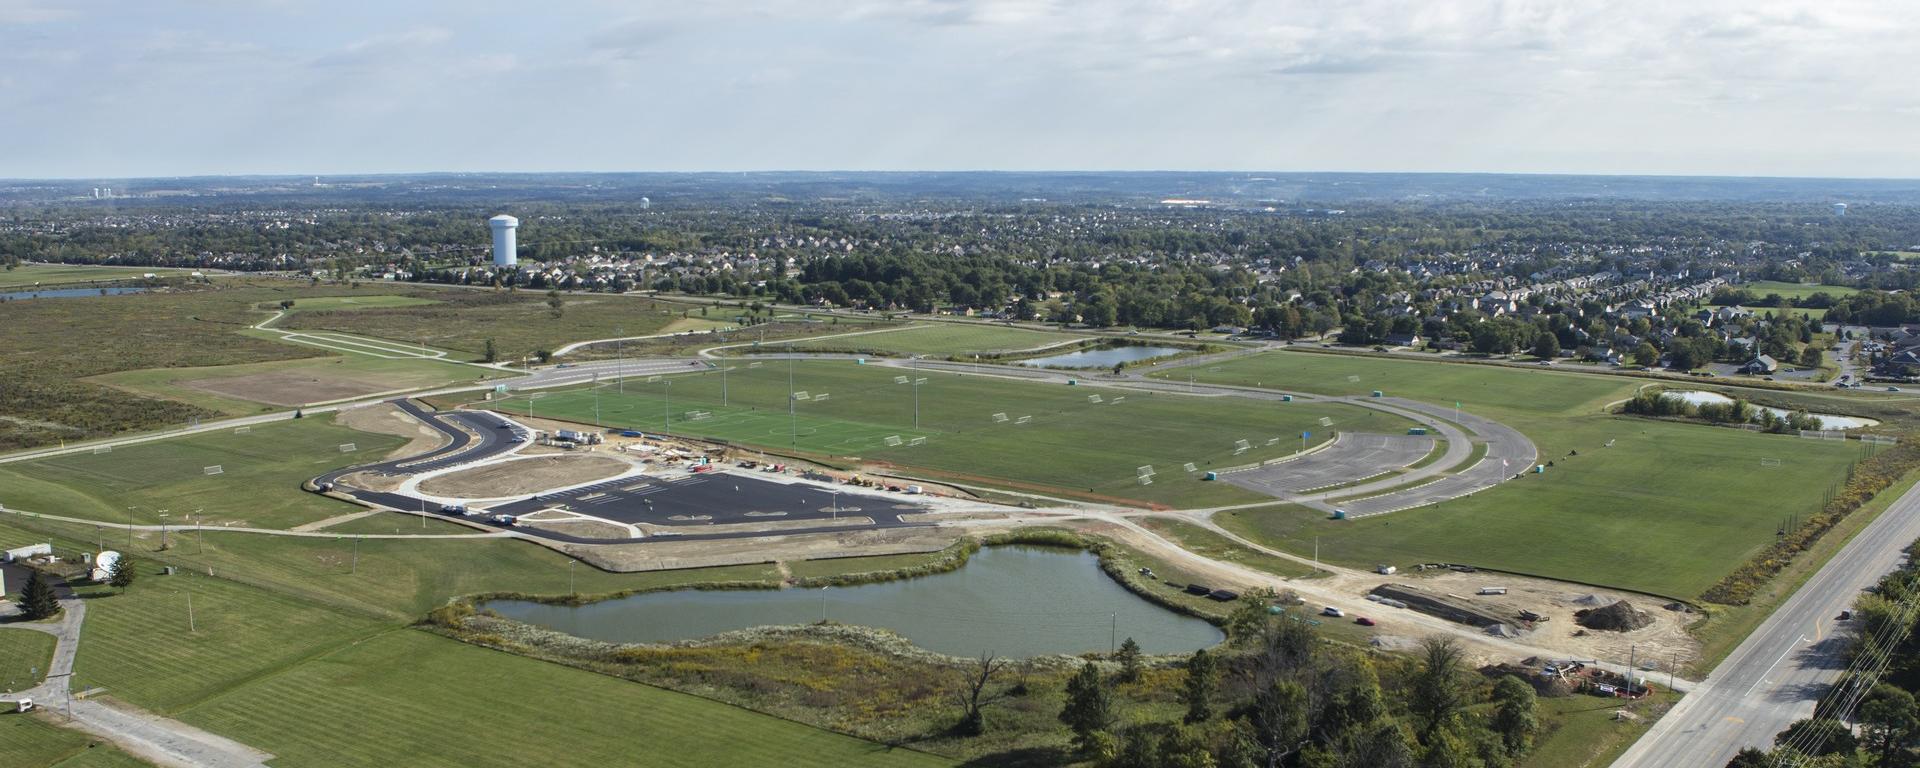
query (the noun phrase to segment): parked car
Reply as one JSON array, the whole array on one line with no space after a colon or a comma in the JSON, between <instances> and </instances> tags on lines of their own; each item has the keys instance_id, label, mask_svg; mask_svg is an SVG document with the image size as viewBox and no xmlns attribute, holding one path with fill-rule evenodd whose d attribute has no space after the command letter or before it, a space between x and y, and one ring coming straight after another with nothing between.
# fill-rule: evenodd
<instances>
[{"instance_id":1,"label":"parked car","mask_svg":"<svg viewBox=\"0 0 1920 768\"><path fill-rule=\"evenodd\" d=\"M1333 606L1324 606L1321 612L1322 615L1330 617L1342 617L1346 614L1340 609Z\"/></svg>"},{"instance_id":2,"label":"parked car","mask_svg":"<svg viewBox=\"0 0 1920 768\"><path fill-rule=\"evenodd\" d=\"M1366 617L1359 617L1354 620L1354 623L1358 625L1371 627L1376 625L1375 621Z\"/></svg>"}]
</instances>

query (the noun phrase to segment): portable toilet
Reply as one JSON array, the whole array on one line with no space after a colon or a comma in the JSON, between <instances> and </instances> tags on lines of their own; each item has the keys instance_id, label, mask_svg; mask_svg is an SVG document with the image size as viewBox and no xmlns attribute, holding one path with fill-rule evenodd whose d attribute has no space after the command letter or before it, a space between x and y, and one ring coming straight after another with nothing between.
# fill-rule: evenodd
<instances>
[{"instance_id":1,"label":"portable toilet","mask_svg":"<svg viewBox=\"0 0 1920 768\"><path fill-rule=\"evenodd\" d=\"M1218 479L1216 471L1209 471L1204 474L1204 480L1209 481L1214 481Z\"/></svg>"},{"instance_id":2,"label":"portable toilet","mask_svg":"<svg viewBox=\"0 0 1920 768\"><path fill-rule=\"evenodd\" d=\"M1546 468L1544 464L1537 464L1534 470L1536 474L1543 474L1545 469Z\"/></svg>"},{"instance_id":3,"label":"portable toilet","mask_svg":"<svg viewBox=\"0 0 1920 768\"><path fill-rule=\"evenodd\" d=\"M1293 402L1293 395L1283 395L1281 399L1282 402Z\"/></svg>"},{"instance_id":4,"label":"portable toilet","mask_svg":"<svg viewBox=\"0 0 1920 768\"><path fill-rule=\"evenodd\" d=\"M1340 509L1335 509L1331 519L1336 520L1343 520L1347 519L1347 511Z\"/></svg>"},{"instance_id":5,"label":"portable toilet","mask_svg":"<svg viewBox=\"0 0 1920 768\"><path fill-rule=\"evenodd\" d=\"M1069 386L1077 386L1077 379L1068 379L1066 383Z\"/></svg>"},{"instance_id":6,"label":"portable toilet","mask_svg":"<svg viewBox=\"0 0 1920 768\"><path fill-rule=\"evenodd\" d=\"M856 358L856 365L865 365L865 358Z\"/></svg>"},{"instance_id":7,"label":"portable toilet","mask_svg":"<svg viewBox=\"0 0 1920 768\"><path fill-rule=\"evenodd\" d=\"M1385 396L1382 390L1373 390L1371 397L1378 398Z\"/></svg>"}]
</instances>

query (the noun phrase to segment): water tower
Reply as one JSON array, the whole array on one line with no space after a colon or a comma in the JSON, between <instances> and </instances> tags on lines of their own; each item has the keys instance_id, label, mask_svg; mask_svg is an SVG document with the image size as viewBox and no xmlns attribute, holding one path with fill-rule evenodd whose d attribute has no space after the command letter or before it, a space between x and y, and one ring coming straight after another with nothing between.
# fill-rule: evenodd
<instances>
[{"instance_id":1,"label":"water tower","mask_svg":"<svg viewBox=\"0 0 1920 768\"><path fill-rule=\"evenodd\" d=\"M1845 203L1835 203L1832 207L1834 215L1839 216L1846 216L1848 205Z\"/></svg>"},{"instance_id":2,"label":"water tower","mask_svg":"<svg viewBox=\"0 0 1920 768\"><path fill-rule=\"evenodd\" d=\"M498 268L511 268L517 265L517 251L516 232L518 224L517 218L507 215L498 215L488 220L492 233L493 255L493 265Z\"/></svg>"}]
</instances>

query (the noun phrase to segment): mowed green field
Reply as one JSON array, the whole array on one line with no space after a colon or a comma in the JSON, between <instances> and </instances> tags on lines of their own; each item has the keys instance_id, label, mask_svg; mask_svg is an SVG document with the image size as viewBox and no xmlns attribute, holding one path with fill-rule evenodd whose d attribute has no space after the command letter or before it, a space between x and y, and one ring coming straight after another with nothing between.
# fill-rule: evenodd
<instances>
[{"instance_id":1,"label":"mowed green field","mask_svg":"<svg viewBox=\"0 0 1920 768\"><path fill-rule=\"evenodd\" d=\"M991 356L1077 341L1088 336L989 325L944 323L873 332L857 332L852 335L803 341L796 344L797 348L816 351L866 352L893 355L919 355L967 357L973 355Z\"/></svg>"},{"instance_id":2,"label":"mowed green field","mask_svg":"<svg viewBox=\"0 0 1920 768\"><path fill-rule=\"evenodd\" d=\"M8 768L133 768L152 765L130 756L108 743L97 741L82 732L59 727L39 717L9 714L0 718L0 757Z\"/></svg>"},{"instance_id":3,"label":"mowed green field","mask_svg":"<svg viewBox=\"0 0 1920 768\"><path fill-rule=\"evenodd\" d=\"M159 524L161 510L168 511L167 521L177 525L195 518L207 526L234 525L277 528L290 527L361 508L300 489L301 481L342 466L374 460L404 443L404 439L338 427L324 417L256 424L242 435L226 430L114 448L109 453L84 452L0 465L0 504L32 512L96 519L110 526L130 522L141 524ZM343 454L338 446L352 442L358 450ZM206 475L206 467L221 466L221 474Z\"/></svg>"},{"instance_id":4,"label":"mowed green field","mask_svg":"<svg viewBox=\"0 0 1920 768\"><path fill-rule=\"evenodd\" d=\"M1788 299L1803 299L1816 293L1826 293L1836 298L1855 294L1860 290L1854 287L1817 284L1807 284L1772 281L1758 281L1739 285L1738 287L1762 298L1770 294L1777 294Z\"/></svg>"},{"instance_id":5,"label":"mowed green field","mask_svg":"<svg viewBox=\"0 0 1920 768\"><path fill-rule=\"evenodd\" d=\"M1195 371L1196 379L1334 394L1359 394L1373 389L1446 406L1461 401L1464 411L1500 421L1526 433L1553 468L1471 496L1423 508L1339 523L1301 507L1272 507L1223 513L1215 520L1241 534L1299 554L1311 553L1317 536L1321 557L1350 565L1450 561L1692 599L1772 540L1786 517L1816 510L1830 484L1842 481L1851 462L1862 456L1857 445L1610 415L1603 407L1632 393L1637 381L1554 371L1281 351L1243 358Z\"/></svg>"},{"instance_id":6,"label":"mowed green field","mask_svg":"<svg viewBox=\"0 0 1920 768\"><path fill-rule=\"evenodd\" d=\"M8 270L0 269L0 288L31 287L37 283L49 287L62 284L82 284L90 282L137 280L149 273L162 277L188 276L192 270L173 268L145 267L121 267L55 264L27 264Z\"/></svg>"},{"instance_id":7,"label":"mowed green field","mask_svg":"<svg viewBox=\"0 0 1920 768\"><path fill-rule=\"evenodd\" d=\"M54 639L52 635L33 630L0 626L0 690L13 691L33 687L43 680L51 660L54 647ZM6 587L14 593L18 592L21 585L10 584Z\"/></svg>"},{"instance_id":8,"label":"mowed green field","mask_svg":"<svg viewBox=\"0 0 1920 768\"><path fill-rule=\"evenodd\" d=\"M338 647L181 714L187 722L229 735L278 755L275 766L401 765L424 766L523 765L600 767L626 765L696 768L769 765L822 767L951 765L951 761L921 753L891 748L695 697L471 646L412 630L392 630L361 643Z\"/></svg>"},{"instance_id":9,"label":"mowed green field","mask_svg":"<svg viewBox=\"0 0 1920 768\"><path fill-rule=\"evenodd\" d=\"M835 766L945 765L950 761L867 742L690 696L469 646L405 627L421 611L467 592L505 590L558 593L570 584L566 557L541 547L503 539L429 542L365 541L357 554L347 542L220 532L209 535L205 553L186 545L161 554L137 548L140 577L129 590L83 585L90 610L74 686L108 688L109 695L273 752L276 766L393 765L619 765L661 749L660 765L713 766L780 764ZM580 567L578 588L597 592L709 581L779 582L769 565L640 574L611 574ZM0 516L0 545L52 540L59 548L86 547L90 527ZM47 765L75 748L71 741L19 732L21 744L47 753ZM161 562L181 566L176 576L159 575ZM0 746L17 733L0 731ZM496 721L512 727L475 727Z\"/></svg>"},{"instance_id":10,"label":"mowed green field","mask_svg":"<svg viewBox=\"0 0 1920 768\"><path fill-rule=\"evenodd\" d=\"M720 371L626 382L624 396L610 383L598 385L598 419L592 387L549 393L533 401L533 415L723 440L745 445L883 461L955 479L1015 489L1192 507L1260 501L1267 497L1223 483L1205 482L1181 467L1191 461L1200 472L1286 455L1300 449L1299 433L1311 430L1314 444L1330 438L1334 431L1402 432L1411 424L1401 418L1346 404L1262 401L1047 384L836 361L808 361L794 365L794 388L806 397L797 401L797 419L788 417L788 364L771 360L758 366L742 361L729 363L724 406ZM493 402L499 410L525 414L526 399ZM915 388L898 380L926 379L919 392L919 429L914 429ZM1152 485L1138 483L1138 468L1150 465L1156 470ZM707 419L690 419L691 411L709 412ZM1252 447L1236 456L1240 439ZM670 396L673 424L667 423Z\"/></svg>"},{"instance_id":11,"label":"mowed green field","mask_svg":"<svg viewBox=\"0 0 1920 768\"><path fill-rule=\"evenodd\" d=\"M359 354L342 354L338 356L198 368L161 368L113 373L86 379L145 396L173 400L235 416L275 411L302 404L373 395L391 391L429 388L480 380L489 376L482 368L424 359L389 359Z\"/></svg>"}]
</instances>

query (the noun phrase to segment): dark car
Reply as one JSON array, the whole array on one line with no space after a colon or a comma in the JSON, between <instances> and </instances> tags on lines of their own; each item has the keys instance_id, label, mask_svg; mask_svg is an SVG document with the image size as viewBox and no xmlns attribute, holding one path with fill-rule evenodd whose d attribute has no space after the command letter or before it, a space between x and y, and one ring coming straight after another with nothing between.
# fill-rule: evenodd
<instances>
[{"instance_id":1,"label":"dark car","mask_svg":"<svg viewBox=\"0 0 1920 768\"><path fill-rule=\"evenodd\" d=\"M1376 625L1375 621L1366 617L1359 617L1355 619L1354 623L1358 625L1371 627Z\"/></svg>"}]
</instances>

